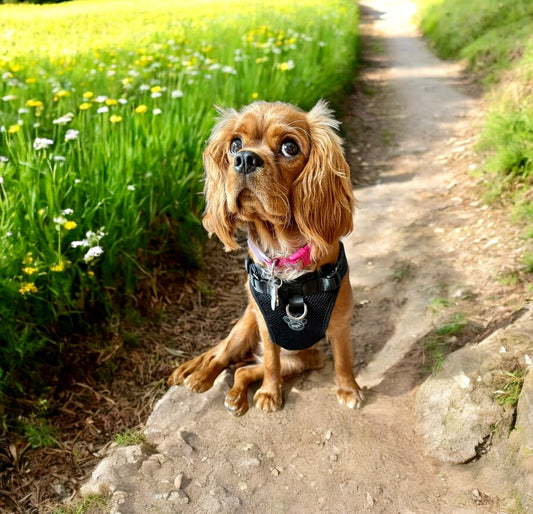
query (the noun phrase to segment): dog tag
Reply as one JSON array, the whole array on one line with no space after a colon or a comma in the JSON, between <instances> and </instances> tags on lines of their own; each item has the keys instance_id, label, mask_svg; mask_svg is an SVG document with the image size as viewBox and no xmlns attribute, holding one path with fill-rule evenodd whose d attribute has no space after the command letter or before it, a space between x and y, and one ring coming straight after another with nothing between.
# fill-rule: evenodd
<instances>
[{"instance_id":1,"label":"dog tag","mask_svg":"<svg viewBox=\"0 0 533 514\"><path fill-rule=\"evenodd\" d=\"M283 283L281 279L277 278L272 278L270 281L270 287L271 303L271 307L273 311L279 306L279 302L278 289L281 287L282 283Z\"/></svg>"}]
</instances>

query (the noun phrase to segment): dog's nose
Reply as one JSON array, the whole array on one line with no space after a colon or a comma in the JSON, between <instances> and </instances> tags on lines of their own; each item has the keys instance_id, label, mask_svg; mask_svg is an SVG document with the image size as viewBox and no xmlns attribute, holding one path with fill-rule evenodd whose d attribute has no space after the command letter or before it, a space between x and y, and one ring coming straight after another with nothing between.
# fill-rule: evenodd
<instances>
[{"instance_id":1,"label":"dog's nose","mask_svg":"<svg viewBox=\"0 0 533 514\"><path fill-rule=\"evenodd\" d=\"M259 155L251 151L245 150L239 152L235 155L234 162L234 168L237 173L245 175L253 173L264 165L264 161Z\"/></svg>"}]
</instances>

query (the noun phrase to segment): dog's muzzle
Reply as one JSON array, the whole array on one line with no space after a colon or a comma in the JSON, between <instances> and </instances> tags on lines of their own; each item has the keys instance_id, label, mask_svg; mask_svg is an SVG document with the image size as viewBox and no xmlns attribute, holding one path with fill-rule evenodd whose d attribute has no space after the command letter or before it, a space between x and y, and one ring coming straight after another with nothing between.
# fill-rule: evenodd
<instances>
[{"instance_id":1,"label":"dog's muzzle","mask_svg":"<svg viewBox=\"0 0 533 514\"><path fill-rule=\"evenodd\" d=\"M236 172L243 175L247 175L253 173L259 168L264 167L264 161L259 155L254 152L248 150L244 150L237 153L234 158L234 168Z\"/></svg>"}]
</instances>

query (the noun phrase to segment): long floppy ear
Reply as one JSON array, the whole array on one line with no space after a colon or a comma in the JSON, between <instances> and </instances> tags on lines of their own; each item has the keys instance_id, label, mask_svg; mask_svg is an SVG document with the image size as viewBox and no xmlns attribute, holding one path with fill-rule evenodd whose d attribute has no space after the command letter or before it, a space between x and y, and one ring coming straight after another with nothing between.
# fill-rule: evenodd
<instances>
[{"instance_id":1,"label":"long floppy ear","mask_svg":"<svg viewBox=\"0 0 533 514\"><path fill-rule=\"evenodd\" d=\"M311 259L318 261L330 250L332 245L341 237L348 234L353 228L353 211L355 202L350 177L350 170L344 156L341 140L336 131L340 124L333 116L326 103L322 100L306 115L310 129L311 147L309 159L304 169L294 183L291 196L293 213L297 225L312 247Z\"/></svg>"},{"instance_id":2,"label":"long floppy ear","mask_svg":"<svg viewBox=\"0 0 533 514\"><path fill-rule=\"evenodd\" d=\"M202 222L209 235L216 234L224 245L226 252L240 248L235 239L236 223L234 218L228 211L226 200L226 190L225 185L228 169L230 164L226 153L228 142L225 134L238 113L232 109L224 110L216 108L221 116L213 129L203 156L205 175L204 193L206 205Z\"/></svg>"}]
</instances>

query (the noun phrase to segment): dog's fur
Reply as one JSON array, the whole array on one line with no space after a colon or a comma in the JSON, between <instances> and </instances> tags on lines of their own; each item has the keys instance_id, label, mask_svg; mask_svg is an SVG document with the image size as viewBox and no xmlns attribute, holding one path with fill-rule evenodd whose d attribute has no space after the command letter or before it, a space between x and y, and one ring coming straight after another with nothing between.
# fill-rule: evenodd
<instances>
[{"instance_id":1,"label":"dog's fur","mask_svg":"<svg viewBox=\"0 0 533 514\"><path fill-rule=\"evenodd\" d=\"M344 157L340 139L335 131L339 124L333 117L325 102L320 101L308 114L288 104L256 102L239 111L231 110L221 111L221 118L213 130L204 154L206 207L203 224L210 234L216 234L228 251L240 248L235 238L237 231L243 230L270 259L287 257L308 243L311 247L311 264L298 273L308 273L337 260L340 238L352 231L354 202L349 167ZM250 293L248 285L249 303L243 315L226 338L210 350L178 367L169 378L168 385L184 384L194 392L203 392L210 388L219 373L231 363L240 363L252 354L261 356L255 364L237 368L233 387L226 396L225 405L233 414L240 415L248 410L247 391L250 383L264 379L254 398L255 406L267 412L278 410L282 404L282 378L306 370L320 368L323 364L322 354L315 348L292 352L282 350L270 340L269 333L263 317ZM337 396L339 402L353 408L362 405L363 395L354 377L350 327L352 315L352 293L348 272L343 279L326 334L332 347L338 389ZM235 159L241 151L250 151L259 156L259 166L250 173L237 173ZM284 271L276 271L283 278Z\"/></svg>"}]
</instances>

